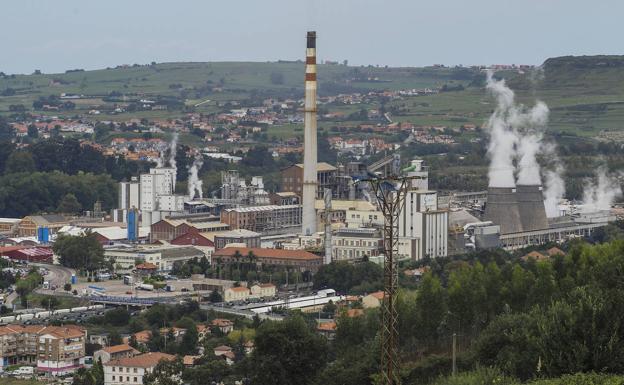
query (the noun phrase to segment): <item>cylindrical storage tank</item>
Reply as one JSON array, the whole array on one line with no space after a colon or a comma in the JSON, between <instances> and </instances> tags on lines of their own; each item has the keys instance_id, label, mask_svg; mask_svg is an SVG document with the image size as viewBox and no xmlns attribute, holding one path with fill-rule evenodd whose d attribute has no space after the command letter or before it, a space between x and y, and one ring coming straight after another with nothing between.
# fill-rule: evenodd
<instances>
[{"instance_id":1,"label":"cylindrical storage tank","mask_svg":"<svg viewBox=\"0 0 624 385\"><path fill-rule=\"evenodd\" d=\"M545 209L543 194L541 185L516 185L516 199L517 199L522 226L524 231L530 231L547 229L549 227Z\"/></svg>"},{"instance_id":2,"label":"cylindrical storage tank","mask_svg":"<svg viewBox=\"0 0 624 385\"><path fill-rule=\"evenodd\" d=\"M507 234L511 233L522 232L523 228L516 196L516 191L515 187L489 187L487 201L485 209L484 219L499 225L501 234Z\"/></svg>"}]
</instances>

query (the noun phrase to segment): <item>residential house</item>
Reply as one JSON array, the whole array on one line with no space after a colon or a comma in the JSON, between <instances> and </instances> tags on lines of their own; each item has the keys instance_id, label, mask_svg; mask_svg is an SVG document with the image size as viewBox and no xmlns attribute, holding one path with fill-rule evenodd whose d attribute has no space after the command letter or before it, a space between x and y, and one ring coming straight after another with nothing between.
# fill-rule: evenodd
<instances>
[{"instance_id":1,"label":"residential house","mask_svg":"<svg viewBox=\"0 0 624 385\"><path fill-rule=\"evenodd\" d=\"M163 360L167 361L171 361L175 360L175 356L159 352L150 352L131 357L121 358L123 359L109 361L103 365L104 371L104 385L143 385L143 378L146 374L151 373L158 363Z\"/></svg>"},{"instance_id":2,"label":"residential house","mask_svg":"<svg viewBox=\"0 0 624 385\"><path fill-rule=\"evenodd\" d=\"M211 329L219 329L223 334L227 334L234 330L234 324L232 320L218 318L211 321L210 325Z\"/></svg>"},{"instance_id":3,"label":"residential house","mask_svg":"<svg viewBox=\"0 0 624 385\"><path fill-rule=\"evenodd\" d=\"M118 360L124 358L132 357L139 354L140 352L127 344L120 344L122 345L117 345L106 347L94 352L93 358L94 362L101 360L103 364L113 360Z\"/></svg>"},{"instance_id":4,"label":"residential house","mask_svg":"<svg viewBox=\"0 0 624 385\"><path fill-rule=\"evenodd\" d=\"M317 324L317 332L325 337L329 340L333 340L335 337L336 332L336 328L337 326L335 321L328 321L330 322L325 322Z\"/></svg>"},{"instance_id":5,"label":"residential house","mask_svg":"<svg viewBox=\"0 0 624 385\"><path fill-rule=\"evenodd\" d=\"M362 301L364 308L373 308L380 307L384 298L384 292L382 291L378 291L367 295L362 298Z\"/></svg>"}]
</instances>

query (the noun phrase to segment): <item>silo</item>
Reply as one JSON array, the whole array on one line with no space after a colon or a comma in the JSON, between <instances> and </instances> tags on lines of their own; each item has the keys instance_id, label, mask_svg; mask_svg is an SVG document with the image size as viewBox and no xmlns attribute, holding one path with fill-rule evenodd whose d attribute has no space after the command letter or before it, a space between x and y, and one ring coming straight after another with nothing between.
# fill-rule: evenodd
<instances>
[{"instance_id":1,"label":"silo","mask_svg":"<svg viewBox=\"0 0 624 385\"><path fill-rule=\"evenodd\" d=\"M489 187L487 201L485 209L484 219L499 225L501 234L507 234L511 233L522 232L523 228L517 200L515 187Z\"/></svg>"},{"instance_id":2,"label":"silo","mask_svg":"<svg viewBox=\"0 0 624 385\"><path fill-rule=\"evenodd\" d=\"M549 227L545 209L543 193L541 185L516 185L516 195L522 226L524 231L530 231L547 229Z\"/></svg>"}]
</instances>

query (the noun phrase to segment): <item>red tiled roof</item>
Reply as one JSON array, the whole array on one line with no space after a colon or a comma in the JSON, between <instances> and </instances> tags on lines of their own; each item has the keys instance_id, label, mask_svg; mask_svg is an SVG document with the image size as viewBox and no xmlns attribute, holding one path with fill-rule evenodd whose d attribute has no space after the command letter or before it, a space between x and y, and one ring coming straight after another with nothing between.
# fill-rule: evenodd
<instances>
[{"instance_id":1,"label":"red tiled roof","mask_svg":"<svg viewBox=\"0 0 624 385\"><path fill-rule=\"evenodd\" d=\"M110 361L104 364L106 366L137 367L150 368L154 367L162 360L173 361L175 358L175 356L159 352L150 352L132 357L124 358L117 360Z\"/></svg>"},{"instance_id":2,"label":"red tiled roof","mask_svg":"<svg viewBox=\"0 0 624 385\"><path fill-rule=\"evenodd\" d=\"M103 348L101 350L111 354L128 351L136 351L135 349L127 344L119 344L121 345L116 345Z\"/></svg>"},{"instance_id":3,"label":"red tiled roof","mask_svg":"<svg viewBox=\"0 0 624 385\"><path fill-rule=\"evenodd\" d=\"M336 323L334 321L330 321L330 322L321 323L317 326L317 330L322 331L335 331L336 327Z\"/></svg>"},{"instance_id":4,"label":"red tiled roof","mask_svg":"<svg viewBox=\"0 0 624 385\"><path fill-rule=\"evenodd\" d=\"M300 260L306 260L310 261L323 259L321 257L303 250L291 250L277 249L255 248L233 247L226 247L213 253L212 258L225 257L231 257L238 251L243 256L247 256L251 251L257 258Z\"/></svg>"}]
</instances>

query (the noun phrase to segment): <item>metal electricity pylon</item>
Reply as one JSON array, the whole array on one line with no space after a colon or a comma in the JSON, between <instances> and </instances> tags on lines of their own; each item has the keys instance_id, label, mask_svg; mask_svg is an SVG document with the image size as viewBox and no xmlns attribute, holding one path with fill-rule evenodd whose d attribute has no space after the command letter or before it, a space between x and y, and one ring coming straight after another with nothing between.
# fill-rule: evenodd
<instances>
[{"instance_id":1,"label":"metal electricity pylon","mask_svg":"<svg viewBox=\"0 0 624 385\"><path fill-rule=\"evenodd\" d=\"M398 248L399 216L404 207L406 194L410 186L410 181L418 177L400 177L390 176L362 180L370 184L384 218L383 234L384 238L384 298L382 302L381 368L382 385L400 385L398 347L398 315L396 307L396 294L398 286L398 275L397 260Z\"/></svg>"}]
</instances>

